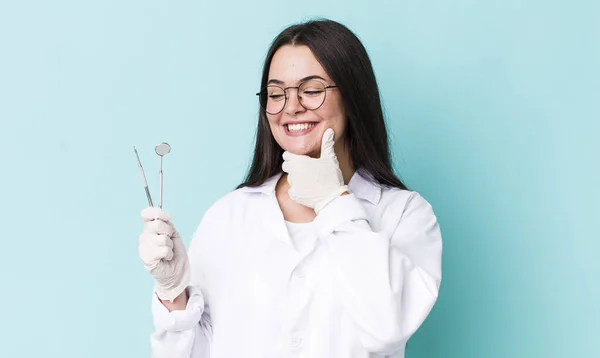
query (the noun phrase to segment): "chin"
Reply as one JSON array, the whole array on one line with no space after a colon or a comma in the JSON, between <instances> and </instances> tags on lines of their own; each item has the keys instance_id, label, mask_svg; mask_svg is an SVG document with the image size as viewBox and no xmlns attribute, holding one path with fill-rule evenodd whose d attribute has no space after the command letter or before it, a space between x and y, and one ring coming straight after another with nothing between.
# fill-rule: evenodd
<instances>
[{"instance_id":1,"label":"chin","mask_svg":"<svg viewBox=\"0 0 600 358\"><path fill-rule=\"evenodd\" d=\"M290 146L289 149L284 149L293 154L300 155L305 155L313 157L318 157L320 152L318 148L309 147L311 148L295 146Z\"/></svg>"}]
</instances>

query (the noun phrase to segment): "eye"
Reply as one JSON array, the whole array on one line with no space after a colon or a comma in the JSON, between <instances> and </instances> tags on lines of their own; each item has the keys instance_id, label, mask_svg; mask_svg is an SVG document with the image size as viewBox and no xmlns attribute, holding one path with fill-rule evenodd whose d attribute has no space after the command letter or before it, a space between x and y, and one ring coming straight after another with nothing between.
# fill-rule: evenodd
<instances>
[{"instance_id":1,"label":"eye","mask_svg":"<svg viewBox=\"0 0 600 358\"><path fill-rule=\"evenodd\" d=\"M277 101L283 99L284 97L284 95L282 94L270 94L269 97L269 99Z\"/></svg>"},{"instance_id":2,"label":"eye","mask_svg":"<svg viewBox=\"0 0 600 358\"><path fill-rule=\"evenodd\" d=\"M315 89L307 89L303 91L302 94L308 96L317 96L321 95L324 91L323 90Z\"/></svg>"}]
</instances>

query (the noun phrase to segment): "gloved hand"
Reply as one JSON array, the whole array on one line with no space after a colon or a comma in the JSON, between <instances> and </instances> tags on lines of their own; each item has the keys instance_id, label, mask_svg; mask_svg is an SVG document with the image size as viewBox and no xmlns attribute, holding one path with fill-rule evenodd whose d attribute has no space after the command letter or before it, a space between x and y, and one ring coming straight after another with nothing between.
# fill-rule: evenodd
<instances>
[{"instance_id":1,"label":"gloved hand","mask_svg":"<svg viewBox=\"0 0 600 358\"><path fill-rule=\"evenodd\" d=\"M184 291L190 282L190 268L186 249L178 233L170 221L171 215L157 207L148 207L142 211L141 215L143 224L143 230L138 241L139 254L144 266L154 278L155 291L160 299L172 301Z\"/></svg>"},{"instance_id":2,"label":"gloved hand","mask_svg":"<svg viewBox=\"0 0 600 358\"><path fill-rule=\"evenodd\" d=\"M304 155L298 155L285 151L283 155L284 162L281 169L288 174L287 180L290 185L288 192L291 199L301 204L314 209L317 214L328 204L336 198L348 190L348 188L345 184L334 149L334 129L328 128L323 135L320 158L314 158Z\"/></svg>"}]
</instances>

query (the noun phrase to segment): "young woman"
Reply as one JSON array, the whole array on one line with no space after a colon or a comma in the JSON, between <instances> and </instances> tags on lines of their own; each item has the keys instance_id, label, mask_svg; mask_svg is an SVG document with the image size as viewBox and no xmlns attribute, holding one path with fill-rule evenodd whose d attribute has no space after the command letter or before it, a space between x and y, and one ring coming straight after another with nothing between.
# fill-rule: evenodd
<instances>
[{"instance_id":1,"label":"young woman","mask_svg":"<svg viewBox=\"0 0 600 358\"><path fill-rule=\"evenodd\" d=\"M416 192L408 189L393 173L378 88L368 55L361 43L349 29L335 21L321 20L291 26L276 37L267 55L258 97L261 108L253 161L246 180L237 188L214 203L204 215L191 241L187 252L168 213L153 207L142 210L143 232L139 239L139 252L145 267L155 279L152 309L155 325L151 340L154 357L185 358L228 358L307 357L314 358L403 357L406 342L426 318L437 299L441 278L442 239L437 219L429 203Z\"/></svg>"}]
</instances>

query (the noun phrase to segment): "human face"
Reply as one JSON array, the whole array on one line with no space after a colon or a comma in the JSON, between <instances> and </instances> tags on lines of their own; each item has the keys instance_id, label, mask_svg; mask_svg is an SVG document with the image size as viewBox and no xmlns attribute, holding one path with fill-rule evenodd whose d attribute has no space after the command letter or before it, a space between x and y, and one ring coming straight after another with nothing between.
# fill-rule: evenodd
<instances>
[{"instance_id":1,"label":"human face","mask_svg":"<svg viewBox=\"0 0 600 358\"><path fill-rule=\"evenodd\" d=\"M307 110L299 103L297 95L297 89L287 89L287 102L284 109L276 115L267 114L268 121L275 140L285 150L294 154L318 157L320 153L322 138L326 128L332 128L335 134L336 148L343 141L345 128L345 117L342 103L338 88L330 88L326 89L325 101L320 107L314 110ZM290 86L299 86L308 76L317 76L316 80L321 82L325 85L335 85L307 46L296 46L286 45L277 50L272 59L269 71L268 84L276 84L283 88ZM290 130L290 124L297 128L301 125L302 130Z\"/></svg>"}]
</instances>

